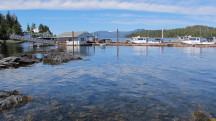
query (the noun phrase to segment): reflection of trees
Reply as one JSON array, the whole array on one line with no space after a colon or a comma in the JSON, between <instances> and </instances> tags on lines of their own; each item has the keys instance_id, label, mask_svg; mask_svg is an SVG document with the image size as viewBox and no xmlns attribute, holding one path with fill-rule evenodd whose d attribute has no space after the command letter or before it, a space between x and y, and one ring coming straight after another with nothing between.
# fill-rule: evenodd
<instances>
[{"instance_id":1,"label":"reflection of trees","mask_svg":"<svg viewBox=\"0 0 216 121\"><path fill-rule=\"evenodd\" d=\"M23 52L23 48L22 47L17 45L18 44L8 44L6 45L1 45L0 48L0 53L1 53L6 57L10 56L10 55L18 53L22 53Z\"/></svg>"}]
</instances>

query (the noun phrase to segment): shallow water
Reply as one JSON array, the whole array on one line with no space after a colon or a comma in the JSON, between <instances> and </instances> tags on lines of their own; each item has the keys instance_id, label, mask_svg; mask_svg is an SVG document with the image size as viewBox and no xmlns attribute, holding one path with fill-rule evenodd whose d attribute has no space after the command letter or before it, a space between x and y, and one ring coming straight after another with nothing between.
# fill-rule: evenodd
<instances>
[{"instance_id":1,"label":"shallow water","mask_svg":"<svg viewBox=\"0 0 216 121\"><path fill-rule=\"evenodd\" d=\"M34 100L23 107L10 111L0 115L0 120L68 120L89 121L93 120L140 121L146 120L151 121L161 120L165 121L176 120L193 120L193 111L202 111L216 118L216 74L216 66L215 62L216 58L216 48L185 48L163 47L144 47L140 46L132 47L110 47L75 47L75 54L87 59L83 61L73 61L59 65L53 66L41 63L15 69L8 69L0 70L0 90L19 90L24 94L32 96ZM69 47L60 47L71 53L73 49L70 45ZM20 45L25 50L30 51L26 46Z\"/></svg>"}]
</instances>

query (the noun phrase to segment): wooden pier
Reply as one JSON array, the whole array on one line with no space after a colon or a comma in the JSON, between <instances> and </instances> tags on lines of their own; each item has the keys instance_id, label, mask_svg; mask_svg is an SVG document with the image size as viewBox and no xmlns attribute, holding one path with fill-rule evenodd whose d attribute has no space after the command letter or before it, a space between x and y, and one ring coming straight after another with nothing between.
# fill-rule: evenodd
<instances>
[{"instance_id":1,"label":"wooden pier","mask_svg":"<svg viewBox=\"0 0 216 121\"><path fill-rule=\"evenodd\" d=\"M48 46L49 44L49 46L57 44L56 43L56 41L55 40L51 40L41 39L28 37L22 36L11 34L10 37L10 39L17 40L23 40L24 41L33 42L33 46L35 42L36 43L41 43L43 45Z\"/></svg>"},{"instance_id":2,"label":"wooden pier","mask_svg":"<svg viewBox=\"0 0 216 121\"><path fill-rule=\"evenodd\" d=\"M196 44L192 45L179 43L170 43L172 42L166 43L151 43L137 44L122 42L118 42L120 43L108 43L105 45L110 46L147 46L162 47L216 47L216 44L209 45L205 44L207 45L203 44Z\"/></svg>"}]
</instances>

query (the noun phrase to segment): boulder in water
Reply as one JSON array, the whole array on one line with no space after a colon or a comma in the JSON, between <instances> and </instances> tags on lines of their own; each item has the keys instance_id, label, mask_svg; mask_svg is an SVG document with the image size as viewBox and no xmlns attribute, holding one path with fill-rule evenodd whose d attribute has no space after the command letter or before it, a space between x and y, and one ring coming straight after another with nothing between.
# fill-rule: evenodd
<instances>
[{"instance_id":1,"label":"boulder in water","mask_svg":"<svg viewBox=\"0 0 216 121\"><path fill-rule=\"evenodd\" d=\"M9 110L20 107L26 104L32 100L32 98L28 96L25 96L21 94L17 91L0 91L0 113L2 113Z\"/></svg>"},{"instance_id":2,"label":"boulder in water","mask_svg":"<svg viewBox=\"0 0 216 121\"><path fill-rule=\"evenodd\" d=\"M80 57L76 57L78 56L73 55L73 53L61 52L57 51L53 51L49 53L48 53L46 57L44 57L43 62L46 64L55 65L68 62L74 60L84 60Z\"/></svg>"},{"instance_id":3,"label":"boulder in water","mask_svg":"<svg viewBox=\"0 0 216 121\"><path fill-rule=\"evenodd\" d=\"M13 56L9 57L0 59L0 68L16 67L18 67L22 66L36 63L41 62L41 59L38 59L35 55L28 53L22 53L24 54L20 54Z\"/></svg>"}]
</instances>

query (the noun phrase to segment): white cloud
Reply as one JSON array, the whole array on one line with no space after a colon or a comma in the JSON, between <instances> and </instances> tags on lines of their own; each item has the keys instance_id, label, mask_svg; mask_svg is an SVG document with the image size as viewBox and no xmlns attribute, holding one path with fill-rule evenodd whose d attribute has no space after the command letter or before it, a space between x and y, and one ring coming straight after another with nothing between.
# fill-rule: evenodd
<instances>
[{"instance_id":1,"label":"white cloud","mask_svg":"<svg viewBox=\"0 0 216 121\"><path fill-rule=\"evenodd\" d=\"M99 14L99 16L112 17L137 17L139 15L129 14L116 14L110 13L106 13L104 14Z\"/></svg>"},{"instance_id":2,"label":"white cloud","mask_svg":"<svg viewBox=\"0 0 216 121\"><path fill-rule=\"evenodd\" d=\"M179 24L184 25L190 25L194 23L192 23L187 21L179 20L162 19L137 19L135 20L129 20L131 21L127 20L122 20L112 21L112 23L121 24L129 24L129 25L133 24L137 24L150 25L157 25L155 26L160 25L174 25L176 24L181 25Z\"/></svg>"},{"instance_id":3,"label":"white cloud","mask_svg":"<svg viewBox=\"0 0 216 121\"><path fill-rule=\"evenodd\" d=\"M198 0L187 0L188 2L186 3L195 3L193 4L182 4L186 2L186 0L179 0L179 2L174 2L169 0L165 0L162 2L155 1L151 0L136 0L132 1L126 0L78 0L15 0L17 1L11 0L0 0L0 10L15 10L36 9L47 9L78 10L93 10L91 9L97 10L106 9L127 10L140 11L157 12L170 13L187 14L192 15L190 14L199 15L211 15L216 14L213 4L210 6L211 2L207 0L208 1L206 5L204 6L199 5L199 4Z\"/></svg>"}]
</instances>

